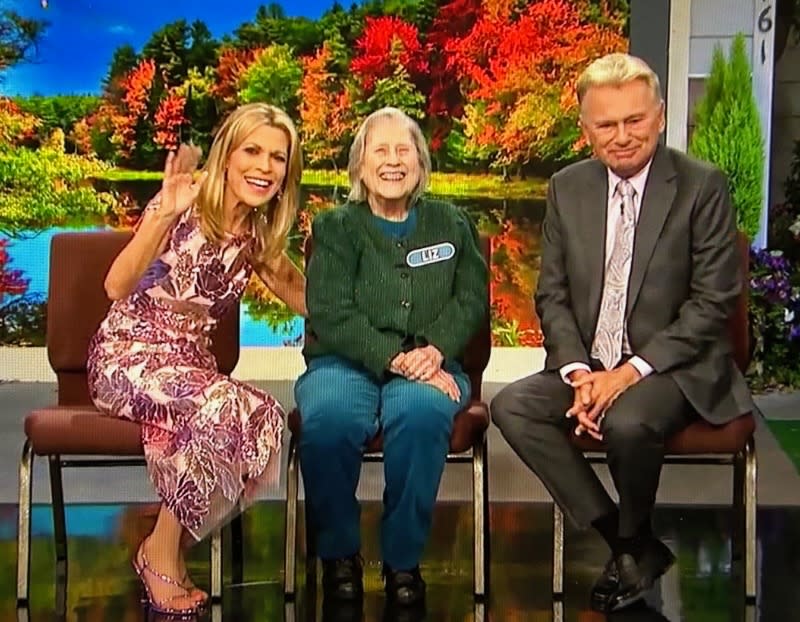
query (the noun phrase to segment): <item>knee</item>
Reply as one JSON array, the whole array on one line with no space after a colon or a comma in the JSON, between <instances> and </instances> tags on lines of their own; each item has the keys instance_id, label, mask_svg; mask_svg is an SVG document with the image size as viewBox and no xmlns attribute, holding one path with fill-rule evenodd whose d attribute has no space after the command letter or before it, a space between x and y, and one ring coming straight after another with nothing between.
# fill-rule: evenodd
<instances>
[{"instance_id":1,"label":"knee","mask_svg":"<svg viewBox=\"0 0 800 622\"><path fill-rule=\"evenodd\" d=\"M491 419L499 429L504 430L511 422L514 418L512 413L513 409L512 404L514 402L510 384L501 390L492 398L490 405L490 413Z\"/></svg>"},{"instance_id":2,"label":"knee","mask_svg":"<svg viewBox=\"0 0 800 622\"><path fill-rule=\"evenodd\" d=\"M616 449L642 447L648 445L652 446L654 442L663 442L663 438L644 420L639 417L631 416L631 413L625 413L609 411L603 423L602 433L606 442L610 448Z\"/></svg>"},{"instance_id":3,"label":"knee","mask_svg":"<svg viewBox=\"0 0 800 622\"><path fill-rule=\"evenodd\" d=\"M365 422L369 417L357 412L346 406L347 400L342 396L332 392L328 393L324 392L298 405L301 422L300 444L306 447L335 447L349 441L358 444L363 443L368 435Z\"/></svg>"},{"instance_id":4,"label":"knee","mask_svg":"<svg viewBox=\"0 0 800 622\"><path fill-rule=\"evenodd\" d=\"M454 418L459 409L459 405L437 389L422 384L412 385L397 399L384 402L382 416L384 426L389 434L391 429L399 430L419 438L428 438L443 434L449 436Z\"/></svg>"}]
</instances>

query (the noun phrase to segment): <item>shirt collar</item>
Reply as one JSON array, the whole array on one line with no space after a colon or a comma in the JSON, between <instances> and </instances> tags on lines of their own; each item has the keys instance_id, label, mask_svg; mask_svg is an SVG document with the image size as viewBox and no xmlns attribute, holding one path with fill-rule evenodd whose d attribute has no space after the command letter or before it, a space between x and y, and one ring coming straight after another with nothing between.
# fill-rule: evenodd
<instances>
[{"instance_id":1,"label":"shirt collar","mask_svg":"<svg viewBox=\"0 0 800 622\"><path fill-rule=\"evenodd\" d=\"M632 177L628 178L636 193L635 198L640 203L645 187L653 159L652 157L642 170ZM608 197L610 201L615 195L617 184L623 179L607 168L608 178Z\"/></svg>"}]
</instances>

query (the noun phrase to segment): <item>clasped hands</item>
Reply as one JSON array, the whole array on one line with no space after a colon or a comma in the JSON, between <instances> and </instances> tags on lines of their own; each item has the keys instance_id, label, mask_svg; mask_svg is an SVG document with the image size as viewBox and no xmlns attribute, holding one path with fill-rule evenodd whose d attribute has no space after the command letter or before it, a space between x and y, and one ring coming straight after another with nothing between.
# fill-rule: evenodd
<instances>
[{"instance_id":1,"label":"clasped hands","mask_svg":"<svg viewBox=\"0 0 800 622\"><path fill-rule=\"evenodd\" d=\"M456 402L460 401L460 390L452 375L441 368L444 358L441 352L435 346L429 345L397 354L391 361L389 370L393 373L403 376L410 380L423 382L438 388Z\"/></svg>"},{"instance_id":2,"label":"clasped hands","mask_svg":"<svg viewBox=\"0 0 800 622\"><path fill-rule=\"evenodd\" d=\"M569 376L570 383L574 390L574 399L573 404L567 412L567 417L577 417L578 425L575 430L575 435L580 435L585 432L597 440L602 440L602 435L600 431L600 424L607 410L622 393L641 379L641 375L634 366L627 362L612 370L591 372L582 369L571 372Z\"/></svg>"}]
</instances>

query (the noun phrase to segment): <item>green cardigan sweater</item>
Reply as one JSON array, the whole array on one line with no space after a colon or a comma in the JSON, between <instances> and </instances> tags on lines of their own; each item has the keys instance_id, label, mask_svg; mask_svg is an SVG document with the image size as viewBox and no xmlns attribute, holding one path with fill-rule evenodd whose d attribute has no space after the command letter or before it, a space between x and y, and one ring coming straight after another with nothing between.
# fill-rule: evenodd
<instances>
[{"instance_id":1,"label":"green cardigan sweater","mask_svg":"<svg viewBox=\"0 0 800 622\"><path fill-rule=\"evenodd\" d=\"M447 361L459 360L466 346L489 311L488 288L489 271L480 248L477 230L465 212L446 202L422 199L414 207L417 212L416 228L405 238L393 239L382 231L366 203L349 203L319 214L312 223L313 251L306 270L308 320L304 353L306 360L329 354L339 355L364 366L379 379L383 379L392 360L399 352L430 344L439 349Z\"/></svg>"}]
</instances>

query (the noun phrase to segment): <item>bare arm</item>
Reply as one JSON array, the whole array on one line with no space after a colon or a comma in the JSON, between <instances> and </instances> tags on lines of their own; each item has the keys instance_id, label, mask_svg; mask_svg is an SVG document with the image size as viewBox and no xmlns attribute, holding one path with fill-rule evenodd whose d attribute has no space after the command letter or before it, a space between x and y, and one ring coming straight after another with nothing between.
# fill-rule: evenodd
<instances>
[{"instance_id":1,"label":"bare arm","mask_svg":"<svg viewBox=\"0 0 800 622\"><path fill-rule=\"evenodd\" d=\"M267 288L288 305L296 313L305 317L308 315L305 298L306 290L306 281L305 277L298 267L293 263L286 253L282 253L269 264L265 263L254 264L254 269Z\"/></svg>"},{"instance_id":2,"label":"bare arm","mask_svg":"<svg viewBox=\"0 0 800 622\"><path fill-rule=\"evenodd\" d=\"M207 175L204 171L197 181L192 182L192 173L196 167L200 156L199 148L189 145L181 145L177 153L169 152L166 161L162 189L147 206L141 220L136 224L134 236L116 258L106 276L104 284L107 295L112 301L126 297L135 288L143 274L155 259L164 252L168 238L168 234L176 220L192 205Z\"/></svg>"},{"instance_id":3,"label":"bare arm","mask_svg":"<svg viewBox=\"0 0 800 622\"><path fill-rule=\"evenodd\" d=\"M164 214L159 207L146 209L138 224L134 236L115 259L105 278L104 286L107 295L112 301L124 298L135 288L141 277L156 257L162 254L166 246L169 232L177 217Z\"/></svg>"}]
</instances>

